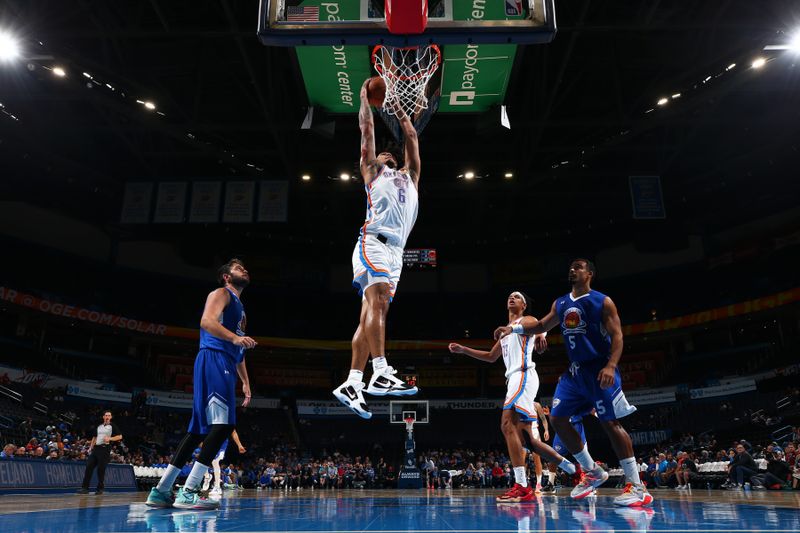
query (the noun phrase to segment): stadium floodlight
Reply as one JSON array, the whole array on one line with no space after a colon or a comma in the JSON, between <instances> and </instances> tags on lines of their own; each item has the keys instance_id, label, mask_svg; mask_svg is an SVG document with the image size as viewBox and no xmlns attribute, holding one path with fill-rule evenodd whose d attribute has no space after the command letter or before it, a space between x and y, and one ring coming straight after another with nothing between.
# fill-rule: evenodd
<instances>
[{"instance_id":1,"label":"stadium floodlight","mask_svg":"<svg viewBox=\"0 0 800 533\"><path fill-rule=\"evenodd\" d=\"M795 33L789 44L789 49L796 53L800 53L800 30L799 30L795 32Z\"/></svg>"},{"instance_id":2,"label":"stadium floodlight","mask_svg":"<svg viewBox=\"0 0 800 533\"><path fill-rule=\"evenodd\" d=\"M144 104L145 107L149 110L155 110L156 108L155 104L154 103L149 101L145 101Z\"/></svg>"},{"instance_id":3,"label":"stadium floodlight","mask_svg":"<svg viewBox=\"0 0 800 533\"><path fill-rule=\"evenodd\" d=\"M64 69L60 67L57 66L52 69L53 74L58 77L65 77L66 73Z\"/></svg>"},{"instance_id":4,"label":"stadium floodlight","mask_svg":"<svg viewBox=\"0 0 800 533\"><path fill-rule=\"evenodd\" d=\"M347 173L344 173L340 174L340 180L345 181L351 180L350 179L350 175Z\"/></svg>"},{"instance_id":5,"label":"stadium floodlight","mask_svg":"<svg viewBox=\"0 0 800 533\"><path fill-rule=\"evenodd\" d=\"M465 171L464 177L465 179L470 180L474 178L475 176L474 172L470 171L466 172Z\"/></svg>"},{"instance_id":6,"label":"stadium floodlight","mask_svg":"<svg viewBox=\"0 0 800 533\"><path fill-rule=\"evenodd\" d=\"M302 180L305 181L309 181L311 180L311 176L307 174L303 174L301 177Z\"/></svg>"},{"instance_id":7,"label":"stadium floodlight","mask_svg":"<svg viewBox=\"0 0 800 533\"><path fill-rule=\"evenodd\" d=\"M669 100L665 97L661 97L657 102L658 106L662 106L667 104Z\"/></svg>"},{"instance_id":8,"label":"stadium floodlight","mask_svg":"<svg viewBox=\"0 0 800 533\"><path fill-rule=\"evenodd\" d=\"M753 69L758 69L764 66L766 62L766 58L760 57L753 61L751 65Z\"/></svg>"},{"instance_id":9,"label":"stadium floodlight","mask_svg":"<svg viewBox=\"0 0 800 533\"><path fill-rule=\"evenodd\" d=\"M727 66L725 70L728 71L729 71L736 67L736 63L731 63L731 64Z\"/></svg>"},{"instance_id":10,"label":"stadium floodlight","mask_svg":"<svg viewBox=\"0 0 800 533\"><path fill-rule=\"evenodd\" d=\"M0 61L11 61L19 57L20 53L19 44L16 38L11 34L6 32L0 31Z\"/></svg>"},{"instance_id":11,"label":"stadium floodlight","mask_svg":"<svg viewBox=\"0 0 800 533\"><path fill-rule=\"evenodd\" d=\"M504 175L504 176L506 179L510 179L513 178L513 173L511 172L506 172Z\"/></svg>"},{"instance_id":12,"label":"stadium floodlight","mask_svg":"<svg viewBox=\"0 0 800 533\"><path fill-rule=\"evenodd\" d=\"M681 93L676 93L672 95L672 99L676 99L681 97Z\"/></svg>"}]
</instances>

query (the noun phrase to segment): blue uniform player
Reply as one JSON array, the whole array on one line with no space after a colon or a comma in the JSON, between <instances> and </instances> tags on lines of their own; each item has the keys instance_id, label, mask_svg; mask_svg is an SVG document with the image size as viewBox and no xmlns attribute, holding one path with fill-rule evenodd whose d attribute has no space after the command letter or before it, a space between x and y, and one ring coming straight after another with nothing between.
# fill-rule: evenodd
<instances>
[{"instance_id":1,"label":"blue uniform player","mask_svg":"<svg viewBox=\"0 0 800 533\"><path fill-rule=\"evenodd\" d=\"M205 474L224 441L231 435L236 423L236 401L235 390L237 374L243 383L244 407L249 404L251 396L248 376L244 360L244 351L256 347L256 341L245 335L246 317L240 295L250 281L249 274L241 261L233 259L218 269L218 280L221 287L211 292L208 296L200 323L200 349L194 363L193 402L193 411L187 434L179 445L172 462L156 487L152 489L146 503L152 507L174 507L190 509L214 509L219 507L219 500L200 497L200 487ZM183 465L200 442L204 444L184 485L173 498L172 487Z\"/></svg>"},{"instance_id":2,"label":"blue uniform player","mask_svg":"<svg viewBox=\"0 0 800 533\"><path fill-rule=\"evenodd\" d=\"M607 480L608 474L591 458L585 443L570 423L570 417L584 413L594 408L603 428L609 437L628 481L622 494L613 500L616 505L635 507L651 504L652 498L640 480L630 437L618 420L634 412L635 408L628 403L622 390L621 376L617 367L622 354L623 338L619 316L614 302L608 297L590 288L596 272L594 264L587 259L576 259L570 264L569 275L572 291L554 302L549 313L539 321L527 316L516 326L496 328L495 337L501 338L513 333L530 335L541 333L560 325L570 363L569 369L560 379L555 391L551 413L551 421L560 439L584 470L585 476L572 492L572 497L578 499L585 497Z\"/></svg>"}]
</instances>

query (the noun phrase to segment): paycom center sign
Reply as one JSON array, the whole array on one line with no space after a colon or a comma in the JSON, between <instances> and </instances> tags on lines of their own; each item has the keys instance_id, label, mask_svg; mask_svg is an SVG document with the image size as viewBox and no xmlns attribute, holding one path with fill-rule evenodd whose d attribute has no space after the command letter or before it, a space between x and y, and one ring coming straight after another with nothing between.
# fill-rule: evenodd
<instances>
[{"instance_id":1,"label":"paycom center sign","mask_svg":"<svg viewBox=\"0 0 800 533\"><path fill-rule=\"evenodd\" d=\"M481 112L503 102L516 52L516 44L471 44L441 46L443 56L439 112ZM359 106L359 92L363 81L374 74L371 66L370 47L362 45L331 45L327 46L304 46L295 48L306 88L309 103L335 113L357 113ZM459 21L521 20L524 16L519 0L447 0L451 5L452 20ZM305 0L300 6L318 11L319 21L356 21L362 18L361 0Z\"/></svg>"}]
</instances>

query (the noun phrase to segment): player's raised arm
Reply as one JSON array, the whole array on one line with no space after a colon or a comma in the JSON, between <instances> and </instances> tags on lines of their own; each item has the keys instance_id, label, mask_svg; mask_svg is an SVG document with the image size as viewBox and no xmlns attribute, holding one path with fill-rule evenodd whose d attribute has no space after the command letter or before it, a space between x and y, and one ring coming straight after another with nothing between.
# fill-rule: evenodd
<instances>
[{"instance_id":1,"label":"player's raised arm","mask_svg":"<svg viewBox=\"0 0 800 533\"><path fill-rule=\"evenodd\" d=\"M487 362L495 362L502 354L502 349L500 343L496 342L490 352L474 349L455 343L450 343L448 348L451 353L459 353L464 354L476 359Z\"/></svg>"},{"instance_id":2,"label":"player's raised arm","mask_svg":"<svg viewBox=\"0 0 800 533\"><path fill-rule=\"evenodd\" d=\"M421 161L419 151L418 135L412 123L405 113L402 113L402 118L398 119L403 130L404 140L404 160L415 187L418 187L421 170Z\"/></svg>"},{"instance_id":3,"label":"player's raised arm","mask_svg":"<svg viewBox=\"0 0 800 533\"><path fill-rule=\"evenodd\" d=\"M369 185L378 173L379 165L376 158L374 126L374 122L371 108L368 101L367 89L370 79L368 78L361 87L360 94L359 125L361 132L361 144L360 169L365 185Z\"/></svg>"},{"instance_id":4,"label":"player's raised arm","mask_svg":"<svg viewBox=\"0 0 800 533\"><path fill-rule=\"evenodd\" d=\"M607 296L603 303L602 317L603 325L611 338L611 346L609 359L605 367L601 371L598 376L601 388L609 388L614 382L614 371L617 367L623 350L623 335L620 320L617 309L613 301Z\"/></svg>"},{"instance_id":5,"label":"player's raised arm","mask_svg":"<svg viewBox=\"0 0 800 533\"><path fill-rule=\"evenodd\" d=\"M524 316L516 326L502 326L497 328L494 333L494 338L498 340L512 333L518 333L528 335L536 335L544 333L555 327L559 322L558 316L556 312L556 305L554 301L548 314L540 320L536 320L533 316Z\"/></svg>"}]
</instances>

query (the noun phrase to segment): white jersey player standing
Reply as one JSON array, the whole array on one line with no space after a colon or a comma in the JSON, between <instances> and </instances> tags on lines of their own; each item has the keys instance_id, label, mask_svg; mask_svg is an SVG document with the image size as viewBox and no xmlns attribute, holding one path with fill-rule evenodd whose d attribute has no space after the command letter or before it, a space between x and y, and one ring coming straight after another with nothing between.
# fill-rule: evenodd
<instances>
[{"instance_id":1,"label":"white jersey player standing","mask_svg":"<svg viewBox=\"0 0 800 533\"><path fill-rule=\"evenodd\" d=\"M363 397L363 373L368 357L372 356L373 373L366 391L373 395L414 395L418 390L395 376L396 371L387 363L385 352L385 328L388 309L397 289L403 264L403 248L417 218L418 206L418 185L420 177L420 160L417 133L408 117L401 109L396 114L403 133L405 166L399 169L396 157L390 152L375 153L374 122L367 96L368 79L361 88L360 99L359 123L361 131L361 150L360 167L365 186L367 201L367 214L352 256L354 284L362 298L359 324L353 337L351 367L347 380L333 391L334 396L362 418L371 418L371 413Z\"/></svg>"}]
</instances>

